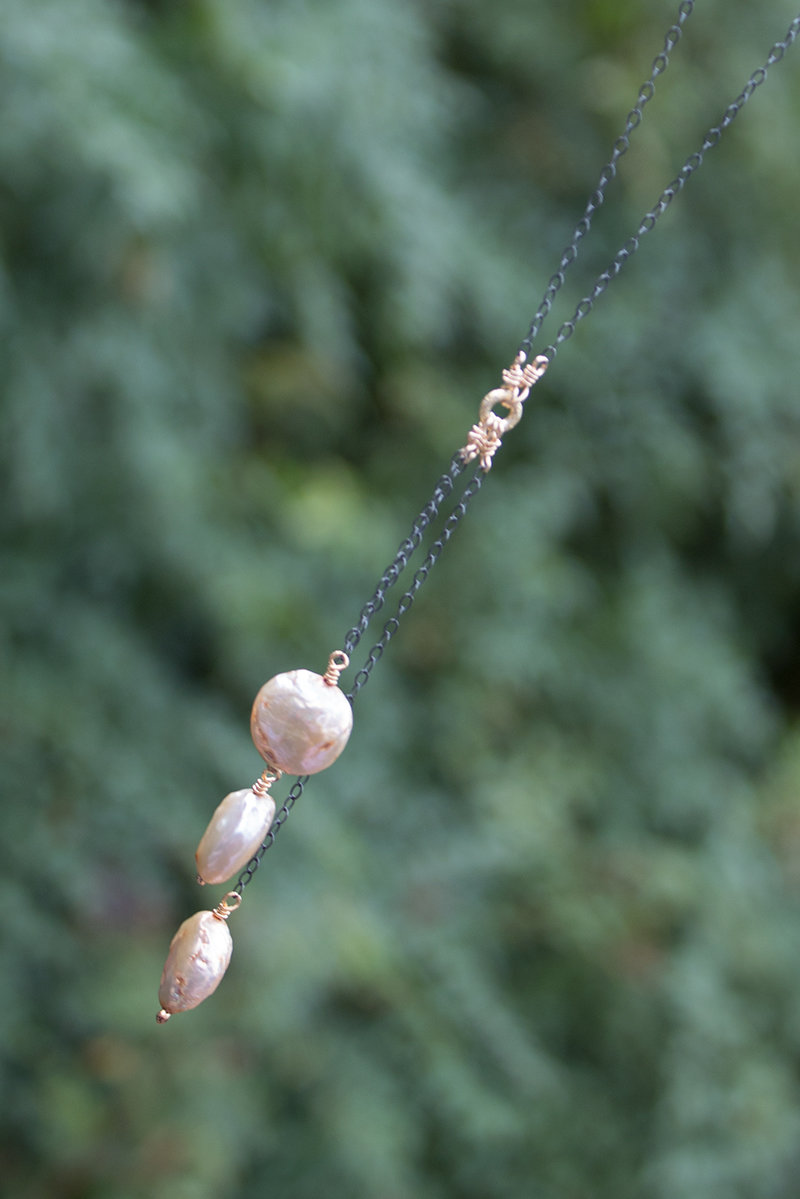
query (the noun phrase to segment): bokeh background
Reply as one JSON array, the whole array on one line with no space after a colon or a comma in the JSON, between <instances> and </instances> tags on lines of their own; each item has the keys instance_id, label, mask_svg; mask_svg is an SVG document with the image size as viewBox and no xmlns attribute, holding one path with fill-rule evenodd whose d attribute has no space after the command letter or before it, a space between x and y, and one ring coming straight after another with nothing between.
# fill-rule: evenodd
<instances>
[{"instance_id":1,"label":"bokeh background","mask_svg":"<svg viewBox=\"0 0 800 1199\"><path fill-rule=\"evenodd\" d=\"M193 849L216 803L261 770L247 730L251 699L266 677L294 666L323 669L516 348L678 6L618 0L181 0L5 0L0 9L0 239L2 534L2 960L0 964L2 1191L15 1199L675 1199L792 1199L800 1176L800 319L798 239L800 50L791 51L558 358L356 707L356 732L337 766L313 781L233 917L234 960L220 991L197 1011L156 1027L156 988L170 936L184 917L217 901L194 884ZM543 346L795 15L792 3L709 0L698 6L542 338Z\"/></svg>"}]
</instances>

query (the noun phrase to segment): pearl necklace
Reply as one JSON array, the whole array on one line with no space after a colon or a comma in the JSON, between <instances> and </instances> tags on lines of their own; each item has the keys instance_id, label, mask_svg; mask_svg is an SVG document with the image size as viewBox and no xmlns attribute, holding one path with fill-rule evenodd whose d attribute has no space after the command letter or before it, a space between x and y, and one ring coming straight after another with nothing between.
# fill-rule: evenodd
<instances>
[{"instance_id":1,"label":"pearl necklace","mask_svg":"<svg viewBox=\"0 0 800 1199\"><path fill-rule=\"evenodd\" d=\"M558 352L625 264L720 138L800 33L800 15L792 21L784 39L774 44L763 66L756 70L678 173L576 307L572 318L561 325L552 344L529 363L528 354L600 205L654 92L656 80L668 68L670 56L694 7L694 0L684 0L644 83L618 140L541 300L538 310L511 366L502 372L501 386L489 391L481 402L477 421L414 523L344 641L344 648L331 653L324 675L301 669L280 674L265 683L254 700L251 717L251 736L267 767L251 787L229 793L216 809L196 851L197 879L200 884L223 884L238 873L238 881L213 910L200 911L182 923L171 942L160 985L158 1023L165 1023L172 1014L194 1008L217 989L231 959L232 941L226 920L240 905L244 891L311 776L335 762L348 742L353 722L352 704L432 569L481 485L505 436L521 419L525 400ZM443 524L440 532L356 676L347 695L337 685L373 616L383 607L386 594L399 578L467 466L477 460L478 467ZM284 773L298 776L279 812L269 790Z\"/></svg>"}]
</instances>

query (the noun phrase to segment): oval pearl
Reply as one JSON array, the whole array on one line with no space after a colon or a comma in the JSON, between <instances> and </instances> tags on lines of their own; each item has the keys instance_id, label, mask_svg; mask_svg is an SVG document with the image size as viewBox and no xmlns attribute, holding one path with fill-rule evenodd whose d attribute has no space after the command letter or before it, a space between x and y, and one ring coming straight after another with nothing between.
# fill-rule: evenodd
<instances>
[{"instance_id":1,"label":"oval pearl","mask_svg":"<svg viewBox=\"0 0 800 1199\"><path fill-rule=\"evenodd\" d=\"M171 1014L192 1009L214 992L228 967L232 951L232 939L225 920L217 917L210 911L200 911L182 923L172 940L162 975L158 996L163 1012Z\"/></svg>"},{"instance_id":2,"label":"oval pearl","mask_svg":"<svg viewBox=\"0 0 800 1199\"><path fill-rule=\"evenodd\" d=\"M261 846L273 821L276 805L270 794L258 795L250 788L229 793L217 807L199 843L195 857L199 878L207 884L218 884L224 882L244 867Z\"/></svg>"},{"instance_id":3,"label":"oval pearl","mask_svg":"<svg viewBox=\"0 0 800 1199\"><path fill-rule=\"evenodd\" d=\"M262 686L254 702L251 718L251 732L257 750L271 766L286 773L300 775L313 774L331 765L344 749L351 731L353 721L352 710L344 694L337 686L326 683L321 675L304 669L297 669L274 677Z\"/></svg>"}]
</instances>

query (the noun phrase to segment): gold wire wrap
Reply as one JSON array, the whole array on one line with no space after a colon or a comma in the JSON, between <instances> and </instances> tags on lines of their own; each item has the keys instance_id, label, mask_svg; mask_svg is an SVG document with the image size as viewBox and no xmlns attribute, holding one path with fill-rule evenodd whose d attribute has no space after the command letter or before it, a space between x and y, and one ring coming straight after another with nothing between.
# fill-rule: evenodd
<instances>
[{"instance_id":1,"label":"gold wire wrap","mask_svg":"<svg viewBox=\"0 0 800 1199\"><path fill-rule=\"evenodd\" d=\"M332 686L338 685L338 681L341 674L349 665L350 661L349 657L344 651L338 650L331 653L328 662L327 670L323 676L323 680L327 685Z\"/></svg>"},{"instance_id":2,"label":"gold wire wrap","mask_svg":"<svg viewBox=\"0 0 800 1199\"><path fill-rule=\"evenodd\" d=\"M464 463L478 458L482 469L486 472L490 469L494 455L501 444L503 435L520 422L524 403L532 387L545 372L549 364L548 358L542 355L538 356L530 363L526 363L526 354L521 350L511 366L502 372L503 385L487 393L481 402L478 422L471 428L466 444L459 452ZM498 416L493 410L498 403L508 410L508 417Z\"/></svg>"},{"instance_id":3,"label":"gold wire wrap","mask_svg":"<svg viewBox=\"0 0 800 1199\"><path fill-rule=\"evenodd\" d=\"M261 776L254 782L251 789L256 796L263 798L269 791L273 783L277 781L281 776L283 772L275 767L269 767L263 771Z\"/></svg>"},{"instance_id":4,"label":"gold wire wrap","mask_svg":"<svg viewBox=\"0 0 800 1199\"><path fill-rule=\"evenodd\" d=\"M226 921L232 912L236 911L242 902L242 897L240 893L235 891L229 891L212 911L213 916L219 920Z\"/></svg>"}]
</instances>

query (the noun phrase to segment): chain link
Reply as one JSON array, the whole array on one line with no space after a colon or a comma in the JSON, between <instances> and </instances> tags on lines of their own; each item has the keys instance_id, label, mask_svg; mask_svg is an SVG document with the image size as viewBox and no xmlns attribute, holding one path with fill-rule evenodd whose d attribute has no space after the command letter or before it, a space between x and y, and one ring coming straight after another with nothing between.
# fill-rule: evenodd
<instances>
[{"instance_id":1,"label":"chain link","mask_svg":"<svg viewBox=\"0 0 800 1199\"><path fill-rule=\"evenodd\" d=\"M602 168L597 186L591 194L582 217L576 226L570 241L563 251L557 272L550 278L542 300L532 322L528 333L519 346L524 352L528 352L553 304L554 299L564 283L567 270L576 261L580 242L590 230L592 218L604 201L606 189L617 172L617 163L629 148L631 135L641 123L645 106L654 96L656 79L666 71L669 64L669 55L681 37L682 27L694 10L694 0L686 0L680 5L675 23L666 32L663 51L654 59L650 76L640 87L637 102L628 114L624 130L614 143L610 159Z\"/></svg>"}]
</instances>

